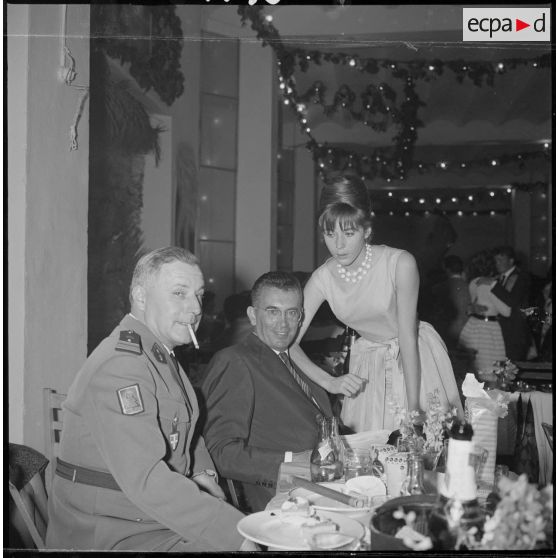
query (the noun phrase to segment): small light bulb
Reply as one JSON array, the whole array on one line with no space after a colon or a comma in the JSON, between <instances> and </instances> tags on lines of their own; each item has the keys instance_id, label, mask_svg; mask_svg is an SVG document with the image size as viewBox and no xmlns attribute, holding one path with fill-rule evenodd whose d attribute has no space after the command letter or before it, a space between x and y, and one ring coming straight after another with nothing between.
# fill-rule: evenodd
<instances>
[{"instance_id":1,"label":"small light bulb","mask_svg":"<svg viewBox=\"0 0 558 558\"><path fill-rule=\"evenodd\" d=\"M451 200L453 203L457 203L458 199L456 197L452 197Z\"/></svg>"},{"instance_id":2,"label":"small light bulb","mask_svg":"<svg viewBox=\"0 0 558 558\"><path fill-rule=\"evenodd\" d=\"M457 212L457 215L461 217L462 215L463 217L463 213L461 210Z\"/></svg>"},{"instance_id":3,"label":"small light bulb","mask_svg":"<svg viewBox=\"0 0 558 558\"><path fill-rule=\"evenodd\" d=\"M495 192L494 191L490 191L489 193L490 197L494 197L495 196Z\"/></svg>"},{"instance_id":4,"label":"small light bulb","mask_svg":"<svg viewBox=\"0 0 558 558\"><path fill-rule=\"evenodd\" d=\"M437 204L440 204L442 200L440 198L436 198L436 200L435 200Z\"/></svg>"},{"instance_id":5,"label":"small light bulb","mask_svg":"<svg viewBox=\"0 0 558 558\"><path fill-rule=\"evenodd\" d=\"M388 197L392 197L393 195L394 194L390 191L389 193L388 191Z\"/></svg>"},{"instance_id":6,"label":"small light bulb","mask_svg":"<svg viewBox=\"0 0 558 558\"><path fill-rule=\"evenodd\" d=\"M405 197L404 199L403 197L403 202L406 203L410 202L409 201L409 198Z\"/></svg>"},{"instance_id":7,"label":"small light bulb","mask_svg":"<svg viewBox=\"0 0 558 558\"><path fill-rule=\"evenodd\" d=\"M471 195L469 195L468 198L469 201L473 201L474 197Z\"/></svg>"},{"instance_id":8,"label":"small light bulb","mask_svg":"<svg viewBox=\"0 0 558 558\"><path fill-rule=\"evenodd\" d=\"M424 198L420 198L419 201L420 204L424 204L425 203L425 199Z\"/></svg>"}]
</instances>

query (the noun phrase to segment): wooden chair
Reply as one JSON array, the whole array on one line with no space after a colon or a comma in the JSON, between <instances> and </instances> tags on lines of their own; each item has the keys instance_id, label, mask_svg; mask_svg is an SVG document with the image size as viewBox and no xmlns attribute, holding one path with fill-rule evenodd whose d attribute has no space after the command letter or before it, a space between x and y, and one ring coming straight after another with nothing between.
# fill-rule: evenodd
<instances>
[{"instance_id":1,"label":"wooden chair","mask_svg":"<svg viewBox=\"0 0 558 558\"><path fill-rule=\"evenodd\" d=\"M45 537L48 520L47 497L44 481L44 471L48 463L44 455L27 446L10 443L8 447L9 467L8 484L10 496L9 503L8 541L5 547L10 548L41 549L45 548Z\"/></svg>"},{"instance_id":2,"label":"wooden chair","mask_svg":"<svg viewBox=\"0 0 558 558\"><path fill-rule=\"evenodd\" d=\"M62 404L67 395L58 393L54 389L48 388L43 388L44 427L44 437L45 455L49 461L49 469L46 482L47 486L47 491L49 491L55 473L56 459L59 453L59 447L61 436L63 421L63 415Z\"/></svg>"},{"instance_id":3,"label":"wooden chair","mask_svg":"<svg viewBox=\"0 0 558 558\"><path fill-rule=\"evenodd\" d=\"M236 508L240 510L240 503L239 499L234 482L232 479L226 479L227 486L232 505Z\"/></svg>"}]
</instances>

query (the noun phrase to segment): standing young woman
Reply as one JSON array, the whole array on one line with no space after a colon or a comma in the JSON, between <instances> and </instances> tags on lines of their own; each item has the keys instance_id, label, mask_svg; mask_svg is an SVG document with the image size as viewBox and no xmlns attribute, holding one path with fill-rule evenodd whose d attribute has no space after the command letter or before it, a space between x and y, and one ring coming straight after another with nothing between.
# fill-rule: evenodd
<instances>
[{"instance_id":1,"label":"standing young woman","mask_svg":"<svg viewBox=\"0 0 558 558\"><path fill-rule=\"evenodd\" d=\"M511 308L494 295L491 290L495 284L497 272L493 254L486 249L472 256L468 266L469 290L472 303L483 310L470 315L459 336L459 343L466 348L475 351L474 364L474 369L479 372L490 372L494 367L494 362L506 359L505 345L501 327L498 321L498 314L508 318L511 313Z\"/></svg>"},{"instance_id":2,"label":"standing young woman","mask_svg":"<svg viewBox=\"0 0 558 558\"><path fill-rule=\"evenodd\" d=\"M416 262L411 253L383 245L372 245L371 204L365 184L355 177L338 177L326 184L321 193L319 225L331 257L313 273L304 290L304 318L297 341L290 351L292 360L312 379L330 392L345 394L341 415L343 423L357 432L372 429L396 429L398 425L390 407L391 402L422 413L426 405L426 395L438 388L438 396L444 407L455 406L462 417L463 412L453 371L444 343L431 325L417 320L417 305L419 278ZM325 299L338 319L358 332L360 336L352 350L349 375L334 378L310 361L299 345L315 313Z\"/></svg>"}]
</instances>

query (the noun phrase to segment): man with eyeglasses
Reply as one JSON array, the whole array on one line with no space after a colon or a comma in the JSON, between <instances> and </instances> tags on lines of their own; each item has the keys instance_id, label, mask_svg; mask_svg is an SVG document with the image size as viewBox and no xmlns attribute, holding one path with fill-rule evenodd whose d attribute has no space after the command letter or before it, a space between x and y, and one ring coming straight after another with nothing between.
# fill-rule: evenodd
<instances>
[{"instance_id":1,"label":"man with eyeglasses","mask_svg":"<svg viewBox=\"0 0 558 558\"><path fill-rule=\"evenodd\" d=\"M222 476L240 482L246 504L252 512L263 510L270 499L274 496L280 463L287 461L309 463L311 451L319 437L318 417L332 415L330 403L326 392L302 373L290 360L288 351L296 336L301 322L303 297L301 285L293 274L279 271L264 274L256 280L251 293L251 304L246 311L254 330L240 342L217 353L210 362L201 388L207 415L204 430L205 441L217 468Z\"/></svg>"}]
</instances>

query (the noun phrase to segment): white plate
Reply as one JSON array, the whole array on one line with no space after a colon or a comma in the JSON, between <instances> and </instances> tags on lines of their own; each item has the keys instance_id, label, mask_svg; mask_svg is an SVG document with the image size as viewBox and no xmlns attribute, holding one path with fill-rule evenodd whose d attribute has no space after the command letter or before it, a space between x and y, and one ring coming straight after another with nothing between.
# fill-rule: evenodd
<instances>
[{"instance_id":1,"label":"white plate","mask_svg":"<svg viewBox=\"0 0 558 558\"><path fill-rule=\"evenodd\" d=\"M294 489L289 492L289 496L300 496L306 498L309 502L316 510L331 511L338 513L361 513L370 511L372 507L367 507L357 508L322 495L317 494L305 488L300 487ZM319 485L347 494L348 493L348 489L344 483L324 482Z\"/></svg>"},{"instance_id":2,"label":"white plate","mask_svg":"<svg viewBox=\"0 0 558 558\"><path fill-rule=\"evenodd\" d=\"M310 546L306 541L299 526L283 523L279 517L279 510L265 510L247 516L240 520L237 526L239 533L246 538L256 543L282 550L311 550ZM340 514L324 511L320 511L317 515L324 518L329 518L339 526L338 532L360 539L364 536L364 528L358 521Z\"/></svg>"},{"instance_id":3,"label":"white plate","mask_svg":"<svg viewBox=\"0 0 558 558\"><path fill-rule=\"evenodd\" d=\"M378 496L382 496L386 494L386 485L378 477L372 476L357 476L346 481L345 485L347 489L364 495L368 497Z\"/></svg>"}]
</instances>

